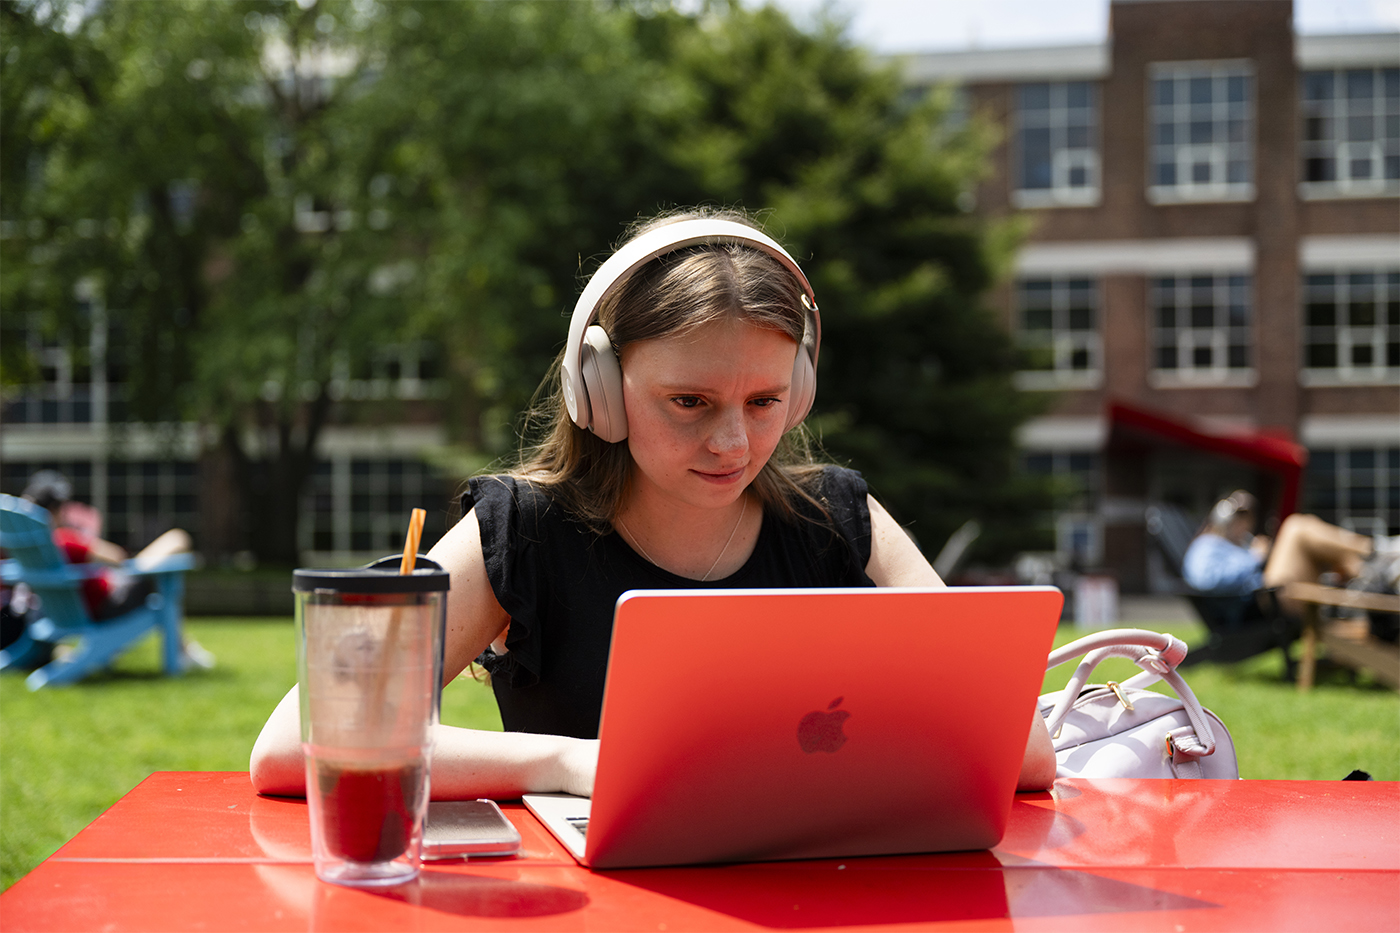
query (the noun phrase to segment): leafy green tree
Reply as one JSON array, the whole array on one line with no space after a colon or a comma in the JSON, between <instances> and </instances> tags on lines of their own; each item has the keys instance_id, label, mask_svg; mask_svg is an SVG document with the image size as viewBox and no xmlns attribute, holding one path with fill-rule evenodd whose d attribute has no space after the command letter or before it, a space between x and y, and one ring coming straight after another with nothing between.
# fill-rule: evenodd
<instances>
[{"instance_id":1,"label":"leafy green tree","mask_svg":"<svg viewBox=\"0 0 1400 933\"><path fill-rule=\"evenodd\" d=\"M240 492L229 508L246 517L245 538L266 560L294 560L297 506L326 424L376 415L337 398L338 379L365 366L386 343L424 339L440 347L453 388L443 417L479 463L510 450L514 420L561 345L574 294L626 221L671 206L706 202L760 209L771 230L804 255L822 301L825 332L815 425L828 451L864 470L878 493L932 545L969 516L1014 519L1044 496L1013 475L1011 431L1029 410L1010 385L1007 341L978 303L1005 252L1006 230L987 227L961 208L987 142L974 126L953 127L943 100L917 100L830 25L803 32L777 11L716 2L691 15L662 4L279 2L222 3L135 0L117 5L4 4L0 217L23 234L3 239L5 311L64 309L75 280L94 275L125 330L131 414L142 421L194 420L205 426Z\"/></svg>"},{"instance_id":2,"label":"leafy green tree","mask_svg":"<svg viewBox=\"0 0 1400 933\"><path fill-rule=\"evenodd\" d=\"M1028 540L1029 520L1050 503L1052 489L1015 468L1014 431L1042 402L1013 388L1014 356L1006 335L981 300L1009 259L1018 229L989 223L972 213L969 192L982 171L991 131L976 122L957 119L947 95L912 96L892 69L877 67L865 53L844 41L836 24L802 32L775 9L747 10L736 5L693 25L665 16L650 51L685 76L694 104L670 139L669 156L711 200L770 208L773 230L804 254L822 307L823 345L813 426L827 452L863 470L876 493L933 553L960 523L975 517L984 525L981 553L997 559L1041 541Z\"/></svg>"},{"instance_id":3,"label":"leafy green tree","mask_svg":"<svg viewBox=\"0 0 1400 933\"><path fill-rule=\"evenodd\" d=\"M368 268L348 269L360 256L338 229L316 239L297 229L298 203L350 192L359 140L335 122L337 97L353 94L354 78L324 82L321 64L353 44L353 25L296 5L137 2L95 5L52 3L4 4L6 104L3 216L23 218L23 236L7 240L6 250L24 253L20 265L6 264L6 312L34 309L60 319L72 307L71 288L81 277L94 279L115 324L111 369L124 386L130 418L155 424L194 419L209 427L240 465L237 510L249 519L246 531L269 559L294 560L296 498L327 416L329 379L334 355L364 351L335 336L340 319L363 304ZM351 286L332 296L326 282L348 280Z\"/></svg>"},{"instance_id":4,"label":"leafy green tree","mask_svg":"<svg viewBox=\"0 0 1400 933\"><path fill-rule=\"evenodd\" d=\"M486 5L516 27L513 42L481 41L481 5L422 6L421 36L400 35L408 98L434 98L438 114L483 114L478 123L429 127L423 142L456 177L455 188L481 195L471 213L450 209L448 238L464 247L437 251L434 306L445 312L470 294L468 314L443 313L443 332L455 345L490 345L492 354L453 354L475 368L485 423L498 427L521 407L561 344L563 320L580 282L626 220L674 205L714 203L759 209L772 230L806 254L822 301L826 335L815 426L828 453L857 466L920 538L935 548L964 520L977 516L984 524L983 552L996 557L1026 545L1027 517L1048 504L1049 488L1015 470L1013 431L1037 406L1011 386L1012 348L980 298L1009 256L1015 228L987 225L964 208L990 140L986 129L953 120L947 97L912 98L897 76L845 41L837 24L803 32L776 10L715 2L695 15L641 5L607 17L582 5ZM479 448L510 439L506 432L484 431L472 438ZM530 70L543 57L552 67L545 76Z\"/></svg>"}]
</instances>

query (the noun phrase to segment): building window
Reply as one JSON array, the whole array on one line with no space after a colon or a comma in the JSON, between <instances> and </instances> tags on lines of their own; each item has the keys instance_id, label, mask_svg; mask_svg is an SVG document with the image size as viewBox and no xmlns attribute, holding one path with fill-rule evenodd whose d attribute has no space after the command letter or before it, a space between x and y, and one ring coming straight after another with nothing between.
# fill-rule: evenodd
<instances>
[{"instance_id":1,"label":"building window","mask_svg":"<svg viewBox=\"0 0 1400 933\"><path fill-rule=\"evenodd\" d=\"M423 551L445 532L445 515L452 493L452 483L426 464L414 459L346 456L318 462L303 498L299 531L301 548L306 551L346 553L353 552L361 557L382 556L401 551L411 509L419 506L428 512L423 538Z\"/></svg>"},{"instance_id":2,"label":"building window","mask_svg":"<svg viewBox=\"0 0 1400 933\"><path fill-rule=\"evenodd\" d=\"M413 341L404 343L387 344L376 349L369 358L353 369L342 360L338 361L329 390L332 398L355 400L444 398L447 391L439 345L429 341Z\"/></svg>"},{"instance_id":3,"label":"building window","mask_svg":"<svg viewBox=\"0 0 1400 933\"><path fill-rule=\"evenodd\" d=\"M1302 187L1304 196L1372 195L1400 191L1400 67L1307 72L1302 75Z\"/></svg>"},{"instance_id":4,"label":"building window","mask_svg":"<svg viewBox=\"0 0 1400 933\"><path fill-rule=\"evenodd\" d=\"M181 528L195 536L199 535L198 464L189 461L147 460L143 461L111 461L106 464L106 500L104 537L135 551L149 543L169 528Z\"/></svg>"},{"instance_id":5,"label":"building window","mask_svg":"<svg viewBox=\"0 0 1400 933\"><path fill-rule=\"evenodd\" d=\"M1400 271L1338 272L1307 274L1304 279L1303 340L1304 370L1302 374L1305 385L1363 382L1400 382Z\"/></svg>"},{"instance_id":6,"label":"building window","mask_svg":"<svg viewBox=\"0 0 1400 933\"><path fill-rule=\"evenodd\" d=\"M1017 286L1017 341L1023 356L1022 369L1016 376L1018 387L1026 389L1062 388L1067 387L1095 388L1101 379L1101 340L1097 327L1097 282L1088 278L1023 279Z\"/></svg>"},{"instance_id":7,"label":"building window","mask_svg":"<svg viewBox=\"0 0 1400 933\"><path fill-rule=\"evenodd\" d=\"M199 539L198 466L195 462L164 460L124 461L79 460L45 461L8 461L4 463L0 491L15 495L22 493L32 474L41 469L57 470L69 479L73 486L72 499L96 507L102 515L101 536L135 553L169 528L182 528Z\"/></svg>"},{"instance_id":8,"label":"building window","mask_svg":"<svg viewBox=\"0 0 1400 933\"><path fill-rule=\"evenodd\" d=\"M1031 207L1061 204L1077 205L1097 203L1099 195L1098 112L1097 86L1091 81L1022 84L1018 87L1016 99L1017 182L1014 197L1019 206Z\"/></svg>"},{"instance_id":9,"label":"building window","mask_svg":"<svg viewBox=\"0 0 1400 933\"><path fill-rule=\"evenodd\" d=\"M18 497L22 495L33 475L41 470L55 470L62 474L71 482L73 500L94 505L93 492L93 463L89 460L47 460L24 461L7 459L0 466L0 492Z\"/></svg>"},{"instance_id":10,"label":"building window","mask_svg":"<svg viewBox=\"0 0 1400 933\"><path fill-rule=\"evenodd\" d=\"M1053 451L1028 451L1023 456L1023 466L1028 474L1055 478L1059 488L1063 509L1053 517L1056 555L1066 567L1093 567L1102 561L1102 524L1096 513L1098 496L1099 457L1096 451L1057 450Z\"/></svg>"},{"instance_id":11,"label":"building window","mask_svg":"<svg viewBox=\"0 0 1400 933\"><path fill-rule=\"evenodd\" d=\"M1400 535L1400 447L1354 446L1350 447L1310 450L1305 480L1303 509L1329 522L1365 534Z\"/></svg>"},{"instance_id":12,"label":"building window","mask_svg":"<svg viewBox=\"0 0 1400 933\"><path fill-rule=\"evenodd\" d=\"M1150 88L1151 131L1149 177L1149 198L1155 202L1211 200L1246 200L1253 197L1252 153L1253 147L1253 79L1248 63L1212 63L1152 65Z\"/></svg>"},{"instance_id":13,"label":"building window","mask_svg":"<svg viewBox=\"0 0 1400 933\"><path fill-rule=\"evenodd\" d=\"M6 363L17 367L19 383L5 386L0 420L7 424L87 424L102 418L94 411L91 360L91 345L75 347L57 334L40 326L37 317L16 316L14 321L6 321L3 338L12 348ZM80 316L90 316L88 305L80 303Z\"/></svg>"},{"instance_id":14,"label":"building window","mask_svg":"<svg viewBox=\"0 0 1400 933\"><path fill-rule=\"evenodd\" d=\"M1152 374L1155 383L1163 385L1228 384L1248 384L1252 381L1250 327L1250 277L1243 275L1184 275L1150 280L1149 309L1153 316L1152 341Z\"/></svg>"}]
</instances>

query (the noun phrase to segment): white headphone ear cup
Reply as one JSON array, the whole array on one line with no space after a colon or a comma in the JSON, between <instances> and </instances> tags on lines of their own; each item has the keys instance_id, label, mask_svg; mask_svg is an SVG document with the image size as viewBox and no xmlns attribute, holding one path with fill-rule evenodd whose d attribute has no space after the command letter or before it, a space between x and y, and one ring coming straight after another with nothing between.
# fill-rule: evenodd
<instances>
[{"instance_id":1,"label":"white headphone ear cup","mask_svg":"<svg viewBox=\"0 0 1400 933\"><path fill-rule=\"evenodd\" d=\"M815 374L811 359L806 348L799 345L791 382L789 412L784 431L791 430L802 422L810 410L814 401L815 387Z\"/></svg>"},{"instance_id":2,"label":"white headphone ear cup","mask_svg":"<svg viewBox=\"0 0 1400 933\"><path fill-rule=\"evenodd\" d=\"M623 397L621 369L607 333L599 325L590 325L585 332L580 358L580 370L591 413L589 428L602 440L612 443L623 441L628 435L627 417Z\"/></svg>"}]
</instances>

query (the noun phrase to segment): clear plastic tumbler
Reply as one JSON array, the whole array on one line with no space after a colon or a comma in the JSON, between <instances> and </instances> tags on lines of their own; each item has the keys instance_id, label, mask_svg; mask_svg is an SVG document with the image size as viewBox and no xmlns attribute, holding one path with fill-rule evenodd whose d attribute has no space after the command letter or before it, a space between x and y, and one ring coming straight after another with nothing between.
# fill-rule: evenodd
<instances>
[{"instance_id":1,"label":"clear plastic tumbler","mask_svg":"<svg viewBox=\"0 0 1400 933\"><path fill-rule=\"evenodd\" d=\"M321 880L346 885L389 885L413 879L419 870L422 829L428 798L433 729L439 714L448 573L421 556L412 574L399 575L397 556L352 571L297 569L294 573L301 724L315 872Z\"/></svg>"}]
</instances>

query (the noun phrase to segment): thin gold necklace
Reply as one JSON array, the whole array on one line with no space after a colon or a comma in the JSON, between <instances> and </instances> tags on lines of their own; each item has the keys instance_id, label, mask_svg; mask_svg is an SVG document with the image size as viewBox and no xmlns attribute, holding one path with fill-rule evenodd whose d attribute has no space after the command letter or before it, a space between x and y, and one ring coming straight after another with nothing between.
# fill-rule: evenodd
<instances>
[{"instance_id":1,"label":"thin gold necklace","mask_svg":"<svg viewBox=\"0 0 1400 933\"><path fill-rule=\"evenodd\" d=\"M724 546L709 569L699 582L707 582L720 561L726 553L741 524L747 510L747 496L745 495L742 502L741 513ZM622 519L619 514L617 518L617 525L628 534L627 535L646 560L656 566L661 566L649 554L639 540Z\"/></svg>"}]
</instances>

